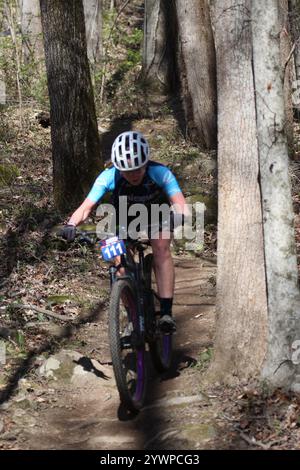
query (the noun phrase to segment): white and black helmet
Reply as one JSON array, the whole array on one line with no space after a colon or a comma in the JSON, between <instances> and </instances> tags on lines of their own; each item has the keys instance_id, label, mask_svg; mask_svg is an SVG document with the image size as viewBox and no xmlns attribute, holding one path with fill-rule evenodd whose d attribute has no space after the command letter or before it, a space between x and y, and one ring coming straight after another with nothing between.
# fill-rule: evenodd
<instances>
[{"instance_id":1,"label":"white and black helmet","mask_svg":"<svg viewBox=\"0 0 300 470\"><path fill-rule=\"evenodd\" d=\"M111 158L112 162L116 168L122 171L129 171L137 169L142 167L148 162L150 153L149 146L147 141L144 136L140 133L135 131L129 131L121 134L116 138L113 144L112 149Z\"/></svg>"}]
</instances>

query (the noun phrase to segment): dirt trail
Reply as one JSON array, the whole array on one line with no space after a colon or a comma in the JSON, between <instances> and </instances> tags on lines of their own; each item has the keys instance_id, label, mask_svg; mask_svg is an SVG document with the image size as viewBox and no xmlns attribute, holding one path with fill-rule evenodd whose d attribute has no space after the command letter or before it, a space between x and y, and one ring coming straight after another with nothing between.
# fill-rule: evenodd
<instances>
[{"instance_id":1,"label":"dirt trail","mask_svg":"<svg viewBox=\"0 0 300 470\"><path fill-rule=\"evenodd\" d=\"M0 444L10 443L10 447L24 449L186 449L213 448L217 432L210 415L211 403L208 397L202 394L198 361L200 352L211 345L213 333L215 296L214 281L216 267L213 261L196 258L175 258L176 273L175 314L177 319L178 331L175 338L175 352L173 369L163 376L158 376L151 370L151 384L145 408L135 417L129 417L119 404L119 399L114 380L107 336L107 310L100 313L99 321L85 324L63 349L48 358L38 357L36 369L20 381L17 395L2 405L1 418L5 430L0 439Z\"/></svg>"}]
</instances>

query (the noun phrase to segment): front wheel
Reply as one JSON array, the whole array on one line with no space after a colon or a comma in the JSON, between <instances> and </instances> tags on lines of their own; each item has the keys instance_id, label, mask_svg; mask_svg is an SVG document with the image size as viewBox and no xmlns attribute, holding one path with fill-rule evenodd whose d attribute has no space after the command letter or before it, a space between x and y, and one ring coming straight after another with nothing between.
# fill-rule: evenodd
<instances>
[{"instance_id":1,"label":"front wheel","mask_svg":"<svg viewBox=\"0 0 300 470\"><path fill-rule=\"evenodd\" d=\"M111 293L111 299L109 313L109 336L113 368L121 402L131 411L139 410L143 405L146 392L146 383L145 344L140 339L138 324L137 302L134 290L130 282L124 279L121 279L114 282Z\"/></svg>"},{"instance_id":2,"label":"front wheel","mask_svg":"<svg viewBox=\"0 0 300 470\"><path fill-rule=\"evenodd\" d=\"M147 315L150 316L152 322L153 332L149 341L149 347L152 361L156 369L160 373L165 372L170 368L172 360L172 334L165 334L159 330L157 325L160 317L160 306L158 292L155 275L153 255L149 253L145 258L145 280L148 298L148 308Z\"/></svg>"}]
</instances>

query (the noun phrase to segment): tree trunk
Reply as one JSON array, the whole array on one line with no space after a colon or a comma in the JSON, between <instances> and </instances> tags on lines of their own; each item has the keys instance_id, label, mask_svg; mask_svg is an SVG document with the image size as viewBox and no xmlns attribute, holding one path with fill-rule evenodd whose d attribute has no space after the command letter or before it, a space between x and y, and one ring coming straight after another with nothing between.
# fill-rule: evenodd
<instances>
[{"instance_id":1,"label":"tree trunk","mask_svg":"<svg viewBox=\"0 0 300 470\"><path fill-rule=\"evenodd\" d=\"M23 102L21 80L21 54L19 48L19 44L17 38L17 27L16 12L10 2L4 0L3 6L4 8L4 12L9 29L11 37L14 47L15 51L16 71L16 80L18 92L19 104L19 108L20 126L22 129L23 123Z\"/></svg>"},{"instance_id":2,"label":"tree trunk","mask_svg":"<svg viewBox=\"0 0 300 470\"><path fill-rule=\"evenodd\" d=\"M283 71L277 70L280 63L280 37L273 31L280 31L278 4L276 0L252 0L253 59L256 93L257 123L263 209L265 252L267 280L269 321L268 326L268 355L263 371L263 375L273 386L289 386L294 379L295 367L291 359L293 341L300 339L300 308L297 264L293 220L294 216L293 211L288 168L288 152L285 131L284 97L283 90Z\"/></svg>"},{"instance_id":3,"label":"tree trunk","mask_svg":"<svg viewBox=\"0 0 300 470\"><path fill-rule=\"evenodd\" d=\"M293 158L294 154L294 126L293 117L292 94L293 70L293 62L290 60L288 61L292 47L291 41L289 21L288 0L279 0L279 19L281 28L280 39L280 43L281 65L284 71L284 94L285 116L285 129L290 157Z\"/></svg>"},{"instance_id":4,"label":"tree trunk","mask_svg":"<svg viewBox=\"0 0 300 470\"><path fill-rule=\"evenodd\" d=\"M164 0L145 0L144 33L143 62L143 75L152 90L165 91L168 89L168 71L169 63L167 41L167 31L166 4Z\"/></svg>"},{"instance_id":5,"label":"tree trunk","mask_svg":"<svg viewBox=\"0 0 300 470\"><path fill-rule=\"evenodd\" d=\"M296 79L298 81L298 89L300 89L300 1L298 0L289 0L290 20L292 38L295 45L294 53L295 69ZM300 101L296 104L300 105Z\"/></svg>"},{"instance_id":6,"label":"tree trunk","mask_svg":"<svg viewBox=\"0 0 300 470\"><path fill-rule=\"evenodd\" d=\"M42 30L40 9L40 5L39 0L20 0L21 16L21 25L23 48L23 54L25 62L32 59L39 60L43 57L44 51L43 52Z\"/></svg>"},{"instance_id":7,"label":"tree trunk","mask_svg":"<svg viewBox=\"0 0 300 470\"><path fill-rule=\"evenodd\" d=\"M217 107L216 84L216 62L214 42L212 30L208 0L175 0L176 5L179 37L179 58L178 63L187 127L189 135L194 142L198 142L204 149L215 149L217 145Z\"/></svg>"},{"instance_id":8,"label":"tree trunk","mask_svg":"<svg viewBox=\"0 0 300 470\"><path fill-rule=\"evenodd\" d=\"M83 0L84 9L85 17L85 23L87 44L87 48L88 58L91 64L97 63L100 61L102 53L102 0Z\"/></svg>"},{"instance_id":9,"label":"tree trunk","mask_svg":"<svg viewBox=\"0 0 300 470\"><path fill-rule=\"evenodd\" d=\"M87 56L83 5L81 0L71 0L67 5L59 0L41 0L41 9L50 102L53 163L54 195L57 207L62 210L71 210L79 204L86 195L101 165L99 140L92 87Z\"/></svg>"},{"instance_id":10,"label":"tree trunk","mask_svg":"<svg viewBox=\"0 0 300 470\"><path fill-rule=\"evenodd\" d=\"M252 70L251 26L250 15L251 0L213 0L213 18L215 30L218 86L218 179L219 189L217 298L217 318L214 361L211 368L214 377L230 382L234 377L247 378L260 373L267 351L267 301L264 260L261 200L260 189L258 180L259 172L253 75Z\"/></svg>"},{"instance_id":11,"label":"tree trunk","mask_svg":"<svg viewBox=\"0 0 300 470\"><path fill-rule=\"evenodd\" d=\"M24 57L28 60L30 56L40 59L43 55L42 32L42 28L40 14L40 5L39 0L20 0L21 14L21 24L23 39L23 51ZM83 0L85 19L87 45L87 49L89 61L93 64L100 61L102 50L102 0Z\"/></svg>"}]
</instances>

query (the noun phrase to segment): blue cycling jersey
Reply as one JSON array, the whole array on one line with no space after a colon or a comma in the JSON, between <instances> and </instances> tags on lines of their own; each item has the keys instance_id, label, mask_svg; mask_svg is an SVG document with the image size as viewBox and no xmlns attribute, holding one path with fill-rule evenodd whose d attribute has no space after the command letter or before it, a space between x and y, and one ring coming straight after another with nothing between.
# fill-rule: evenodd
<instances>
[{"instance_id":1,"label":"blue cycling jersey","mask_svg":"<svg viewBox=\"0 0 300 470\"><path fill-rule=\"evenodd\" d=\"M118 196L127 195L130 204L139 203L149 204L159 202L163 199L167 200L176 193L182 192L175 177L171 171L165 166L159 163L150 160L147 164L145 175L140 185L136 186L130 184L121 174L119 170L114 167L103 171L97 178L92 188L87 197L96 204L101 199L106 192L112 192L115 205L117 201Z\"/></svg>"}]
</instances>

